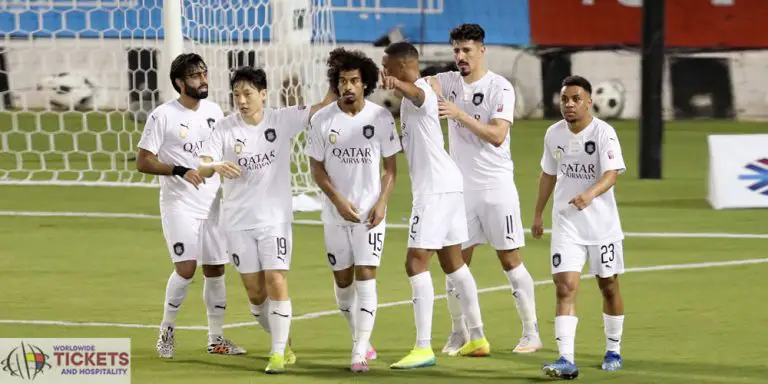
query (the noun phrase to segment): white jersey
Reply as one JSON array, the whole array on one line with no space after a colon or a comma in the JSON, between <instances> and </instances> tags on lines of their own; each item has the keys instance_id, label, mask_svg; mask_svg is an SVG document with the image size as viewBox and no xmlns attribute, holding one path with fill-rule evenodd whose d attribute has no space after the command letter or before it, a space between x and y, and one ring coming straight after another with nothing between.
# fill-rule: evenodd
<instances>
[{"instance_id":1,"label":"white jersey","mask_svg":"<svg viewBox=\"0 0 768 384\"><path fill-rule=\"evenodd\" d=\"M580 245L597 245L624 239L617 207L613 187L594 199L586 209L580 211L568 202L595 184L606 171L615 170L622 174L626 169L619 141L614 128L606 122L593 117L593 121L580 134L574 134L569 130L566 122L562 120L549 127L545 135L543 155L541 161L542 170L548 174L557 176L554 192L553 214L553 238L566 239Z\"/></svg>"},{"instance_id":2,"label":"white jersey","mask_svg":"<svg viewBox=\"0 0 768 384\"><path fill-rule=\"evenodd\" d=\"M350 116L343 112L336 103L326 106L315 114L311 120L309 138L306 148L307 155L318 161L323 162L332 184L338 192L356 207L361 218L365 218L379 197L381 188L380 179L380 158L390 157L398 153L402 148L397 136L394 119L389 111L382 107L366 100L364 108L354 116ZM325 195L322 218L325 223L347 223Z\"/></svg>"},{"instance_id":3,"label":"white jersey","mask_svg":"<svg viewBox=\"0 0 768 384\"><path fill-rule=\"evenodd\" d=\"M508 132L502 145L498 148L480 138L458 121L449 119L449 142L451 155L459 167L463 175L465 191L490 189L514 183L513 176L514 167L510 151L510 133ZM446 72L437 74L436 78L440 84L443 97L485 125L490 123L492 119L502 119L512 123L514 119L515 95L512 85L505 78L488 70L482 78L471 84L467 84L459 72Z\"/></svg>"},{"instance_id":4,"label":"white jersey","mask_svg":"<svg viewBox=\"0 0 768 384\"><path fill-rule=\"evenodd\" d=\"M456 164L445 150L443 135L439 119L437 96L425 79L419 79L414 84L425 92L425 98L421 106L417 107L407 98L402 99L400 112L402 144L408 162L413 196L440 193L461 192L463 189L461 172Z\"/></svg>"},{"instance_id":5,"label":"white jersey","mask_svg":"<svg viewBox=\"0 0 768 384\"><path fill-rule=\"evenodd\" d=\"M231 114L216 124L213 135L206 145L202 155L209 156L215 161L230 161L238 165L241 171L240 178L223 180L223 221L227 229L233 231L253 229L270 225L276 225L292 221L291 165L292 139L307 125L310 108L302 106L277 109L265 108L263 119L255 126L247 124L238 113ZM218 175L206 180L219 179Z\"/></svg>"},{"instance_id":6,"label":"white jersey","mask_svg":"<svg viewBox=\"0 0 768 384\"><path fill-rule=\"evenodd\" d=\"M175 166L183 166L195 170L200 163L199 156L205 142L210 138L215 122L223 118L223 112L216 103L206 100L201 100L198 109L194 111L186 108L177 100L171 100L155 108L147 119L138 147L157 155L160 161ZM160 176L160 209L162 215L181 212L196 218L208 218L210 214L218 215L220 197L218 193L220 183L218 179L208 179L206 183L199 186L199 190L179 176Z\"/></svg>"}]
</instances>

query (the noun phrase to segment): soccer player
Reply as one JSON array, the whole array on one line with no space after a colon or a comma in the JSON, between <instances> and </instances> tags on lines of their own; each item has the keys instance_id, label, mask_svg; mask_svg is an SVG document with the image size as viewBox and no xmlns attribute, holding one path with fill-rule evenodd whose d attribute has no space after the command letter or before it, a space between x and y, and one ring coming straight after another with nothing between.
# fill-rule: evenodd
<instances>
[{"instance_id":1,"label":"soccer player","mask_svg":"<svg viewBox=\"0 0 768 384\"><path fill-rule=\"evenodd\" d=\"M292 144L291 140L303 130L312 114L333 100L332 94L320 103L309 108L298 106L276 109L264 107L267 91L266 73L261 69L244 67L235 71L229 82L238 112L228 116L218 122L201 155L201 163L198 169L200 177L215 181L214 173L223 176L223 213L228 247L232 261L239 272L249 299L251 312L265 331L271 333L272 341L269 363L265 369L265 373L282 373L286 365L295 363L295 355L288 345L292 308L286 281L292 254L292 202L290 165Z\"/></svg>"},{"instance_id":2,"label":"soccer player","mask_svg":"<svg viewBox=\"0 0 768 384\"><path fill-rule=\"evenodd\" d=\"M331 88L340 98L337 102L322 109L311 119L310 139L306 148L313 178L325 195L322 216L328 261L333 271L337 304L350 326L354 340L350 369L354 372L368 372L367 360L375 358L375 351L370 346L370 338L374 325L377 306L376 272L383 254L386 206L394 186L396 175L396 155L402 148L397 138L394 119L389 111L365 99L375 90L380 73L374 61L359 51L349 51L339 48L330 53L328 79ZM379 169L383 158L383 174Z\"/></svg>"},{"instance_id":3,"label":"soccer player","mask_svg":"<svg viewBox=\"0 0 768 384\"><path fill-rule=\"evenodd\" d=\"M510 126L514 119L515 93L508 80L486 69L483 59L486 48L484 44L485 31L478 24L462 24L450 32L450 40L453 45L454 59L460 71L441 73L429 80L443 98L438 104L440 116L449 119L449 137L450 153L462 172L464 183L464 195L469 238L462 246L464 259L468 266L471 262L474 246L488 242L496 250L497 256L512 288L512 292L522 324L522 337L513 351L517 353L531 353L542 347L537 325L533 279L520 258L520 250L525 244L518 193L514 180L514 168L510 150ZM446 279L447 302L452 319L452 332L443 350L444 353L455 354L468 340L464 317L451 279Z\"/></svg>"},{"instance_id":4,"label":"soccer player","mask_svg":"<svg viewBox=\"0 0 768 384\"><path fill-rule=\"evenodd\" d=\"M400 109L402 144L408 162L411 180L413 200L406 259L406 271L412 287L414 313L416 328L416 344L409 354L390 366L396 369L406 369L431 366L437 363L431 345L431 331L434 300L434 288L428 267L431 256L437 252L441 267L457 288L463 311L468 314L467 321L471 335L470 341L460 349L459 355L482 356L490 353L490 345L484 337L476 283L461 254L461 244L468 239L464 204L462 176L458 167L445 150L443 136L438 114L438 98L425 79L420 78L418 50L408 42L397 42L386 48L383 63L382 85L386 89L394 89L403 95Z\"/></svg>"},{"instance_id":5,"label":"soccer player","mask_svg":"<svg viewBox=\"0 0 768 384\"><path fill-rule=\"evenodd\" d=\"M136 164L139 172L160 176L160 207L163 231L174 268L167 283L164 304L164 314L156 347L160 358L173 358L175 346L175 323L178 312L187 295L188 289L198 265L202 265L204 278L203 295L207 311L209 328L207 353L218 354L244 354L246 351L223 337L224 314L226 306L225 265L228 260L219 218L220 212L219 180L204 181L196 169L199 163L199 154L203 145L210 137L214 123L223 117L223 112L218 105L206 99L208 95L208 78L207 67L203 59L197 54L180 54L171 64L170 79L174 88L181 96L177 99L171 100L156 108L149 116L139 143Z\"/></svg>"},{"instance_id":6,"label":"soccer player","mask_svg":"<svg viewBox=\"0 0 768 384\"><path fill-rule=\"evenodd\" d=\"M553 377L572 379L579 375L575 362L575 338L577 323L575 300L584 264L588 261L590 274L596 275L598 284L603 296L603 316L607 350L602 365L602 370L613 371L621 368L620 343L623 331L623 301L619 291L618 275L624 273L624 263L622 241L624 237L614 194L614 187L618 175L626 170L619 141L613 127L605 122L590 115L592 86L586 79L578 76L564 78L561 91L560 106L563 119L549 127L545 135L535 215L532 227L532 235L538 239L543 235L542 214L554 188L554 200L552 212L551 266L557 299L555 323L555 334L560 356L558 360L543 367L544 372Z\"/></svg>"}]
</instances>

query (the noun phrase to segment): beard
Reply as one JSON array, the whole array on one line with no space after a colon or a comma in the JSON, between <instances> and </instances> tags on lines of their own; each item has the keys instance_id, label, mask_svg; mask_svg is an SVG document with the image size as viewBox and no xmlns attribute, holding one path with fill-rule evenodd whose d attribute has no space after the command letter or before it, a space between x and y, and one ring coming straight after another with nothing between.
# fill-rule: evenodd
<instances>
[{"instance_id":1,"label":"beard","mask_svg":"<svg viewBox=\"0 0 768 384\"><path fill-rule=\"evenodd\" d=\"M202 91L199 89L203 87L195 88L194 88L187 86L186 89L186 94L190 97L199 100L206 99L208 96L208 92L207 87L206 85L206 90Z\"/></svg>"},{"instance_id":2,"label":"beard","mask_svg":"<svg viewBox=\"0 0 768 384\"><path fill-rule=\"evenodd\" d=\"M351 93L346 93L342 96L342 100L344 104L349 104L347 105L353 104L355 103L357 98L355 94Z\"/></svg>"}]
</instances>

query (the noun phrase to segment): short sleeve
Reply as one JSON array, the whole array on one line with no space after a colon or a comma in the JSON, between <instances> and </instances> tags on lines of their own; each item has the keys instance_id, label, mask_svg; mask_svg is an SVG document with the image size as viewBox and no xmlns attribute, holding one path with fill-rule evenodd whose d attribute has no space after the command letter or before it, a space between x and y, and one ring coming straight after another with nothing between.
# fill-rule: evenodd
<instances>
[{"instance_id":1,"label":"short sleeve","mask_svg":"<svg viewBox=\"0 0 768 384\"><path fill-rule=\"evenodd\" d=\"M313 125L311 122L306 139L305 150L306 155L312 158L317 161L324 161L325 149L325 143L322 136L322 129L320 125Z\"/></svg>"},{"instance_id":2,"label":"short sleeve","mask_svg":"<svg viewBox=\"0 0 768 384\"><path fill-rule=\"evenodd\" d=\"M224 129L223 125L220 121L214 125L214 128L212 133L208 140L204 143L203 150L200 155L201 157L206 156L211 158L215 162L221 161L223 159L224 145Z\"/></svg>"},{"instance_id":3,"label":"short sleeve","mask_svg":"<svg viewBox=\"0 0 768 384\"><path fill-rule=\"evenodd\" d=\"M615 170L619 171L620 174L626 170L620 143L615 131L612 127L607 127L603 126L600 137L599 152L601 168L603 173L608 171Z\"/></svg>"},{"instance_id":4,"label":"short sleeve","mask_svg":"<svg viewBox=\"0 0 768 384\"><path fill-rule=\"evenodd\" d=\"M417 107L414 105L416 108L416 110L423 114L429 114L438 113L437 100L437 95L426 80L421 79L414 83L414 85L423 90L425 94L424 100L421 106Z\"/></svg>"},{"instance_id":5,"label":"short sleeve","mask_svg":"<svg viewBox=\"0 0 768 384\"><path fill-rule=\"evenodd\" d=\"M508 83L500 86L491 96L490 105L492 109L491 115L491 119L502 119L512 123L514 122L515 94L513 87Z\"/></svg>"},{"instance_id":6,"label":"short sleeve","mask_svg":"<svg viewBox=\"0 0 768 384\"><path fill-rule=\"evenodd\" d=\"M452 72L442 72L435 75L434 77L438 82L440 84L440 88L442 92L440 96L444 98L448 98L450 91L451 84L453 80L452 78L453 74Z\"/></svg>"},{"instance_id":7,"label":"short sleeve","mask_svg":"<svg viewBox=\"0 0 768 384\"><path fill-rule=\"evenodd\" d=\"M546 135L544 141L544 147L542 156L541 161L541 167L543 172L547 174L552 176L556 176L558 167L558 161L553 153L548 149L547 140L549 135Z\"/></svg>"},{"instance_id":8,"label":"short sleeve","mask_svg":"<svg viewBox=\"0 0 768 384\"><path fill-rule=\"evenodd\" d=\"M379 139L381 155L383 157L390 157L396 154L402 150L402 147L396 130L394 118L392 116L387 110L381 114L381 124L384 128L383 136Z\"/></svg>"},{"instance_id":9,"label":"short sleeve","mask_svg":"<svg viewBox=\"0 0 768 384\"><path fill-rule=\"evenodd\" d=\"M162 145L165 131L165 118L154 113L152 113L146 121L142 135L138 145L139 148L146 150L156 155Z\"/></svg>"},{"instance_id":10,"label":"short sleeve","mask_svg":"<svg viewBox=\"0 0 768 384\"><path fill-rule=\"evenodd\" d=\"M289 136L293 137L297 135L302 131L303 131L308 123L310 108L302 105L302 106L287 107L276 110L277 114L277 121L281 128L288 132Z\"/></svg>"}]
</instances>

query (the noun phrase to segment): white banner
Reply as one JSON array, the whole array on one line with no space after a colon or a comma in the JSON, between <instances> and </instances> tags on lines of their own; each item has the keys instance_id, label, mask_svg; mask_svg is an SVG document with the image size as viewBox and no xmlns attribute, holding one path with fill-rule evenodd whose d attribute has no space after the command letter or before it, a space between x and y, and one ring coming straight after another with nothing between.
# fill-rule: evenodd
<instances>
[{"instance_id":1,"label":"white banner","mask_svg":"<svg viewBox=\"0 0 768 384\"><path fill-rule=\"evenodd\" d=\"M730 208L768 208L768 134L743 134L739 135L708 135L709 153L709 201L713 208L717 209Z\"/></svg>"},{"instance_id":2,"label":"white banner","mask_svg":"<svg viewBox=\"0 0 768 384\"><path fill-rule=\"evenodd\" d=\"M85 384L93 383L106 384L131 384L131 344L128 338L117 339L59 338L1 338L0 343L0 383L9 384L13 383L56 384L74 383Z\"/></svg>"}]
</instances>

